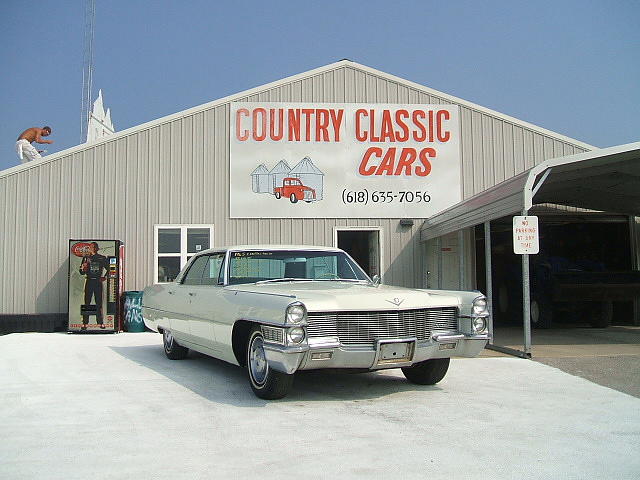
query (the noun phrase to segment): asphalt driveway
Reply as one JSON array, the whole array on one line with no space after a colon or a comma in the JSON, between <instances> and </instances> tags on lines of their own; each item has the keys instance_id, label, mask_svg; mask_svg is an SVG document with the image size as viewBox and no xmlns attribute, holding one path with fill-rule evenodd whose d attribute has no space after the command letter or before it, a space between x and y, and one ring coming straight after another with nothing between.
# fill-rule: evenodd
<instances>
[{"instance_id":1,"label":"asphalt driveway","mask_svg":"<svg viewBox=\"0 0 640 480\"><path fill-rule=\"evenodd\" d=\"M511 479L570 478L637 479L640 473L640 399L591 382L537 362L515 358L485 358L454 360L447 376L438 386L424 387L407 384L399 371L355 375L319 373L298 374L291 394L284 400L269 402L254 397L241 369L196 353L182 361L169 361L163 354L160 334L126 333L111 335L32 334L9 334L0 337L0 432L0 479L225 478L374 478L459 479L498 478Z\"/></svg>"}]
</instances>

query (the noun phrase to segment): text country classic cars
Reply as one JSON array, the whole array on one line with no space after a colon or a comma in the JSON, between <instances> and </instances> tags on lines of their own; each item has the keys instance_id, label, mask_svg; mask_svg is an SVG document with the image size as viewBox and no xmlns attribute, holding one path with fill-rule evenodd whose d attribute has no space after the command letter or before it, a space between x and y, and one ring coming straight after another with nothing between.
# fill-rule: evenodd
<instances>
[{"instance_id":1,"label":"text country classic cars","mask_svg":"<svg viewBox=\"0 0 640 480\"><path fill-rule=\"evenodd\" d=\"M420 108L410 109L403 106L396 109L388 108L380 110L357 108L351 118L345 117L345 108L237 108L233 122L235 137L239 142L302 142L341 143L347 134L358 142L369 144L363 153L358 166L358 173L364 176L381 175L426 177L432 172L432 161L437 155L437 145L448 143L452 137L449 125L451 114L447 108ZM408 142L429 143L426 147L402 146ZM385 142L385 149L372 144ZM399 145L388 147L390 143Z\"/></svg>"}]
</instances>

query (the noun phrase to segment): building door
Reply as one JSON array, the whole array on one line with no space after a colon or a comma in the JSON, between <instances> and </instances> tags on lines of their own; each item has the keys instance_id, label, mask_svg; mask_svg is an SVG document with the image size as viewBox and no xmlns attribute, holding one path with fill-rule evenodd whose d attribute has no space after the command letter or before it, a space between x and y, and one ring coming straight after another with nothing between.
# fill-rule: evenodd
<instances>
[{"instance_id":1,"label":"building door","mask_svg":"<svg viewBox=\"0 0 640 480\"><path fill-rule=\"evenodd\" d=\"M360 229L336 229L335 234L335 243L337 247L342 249L348 253L363 269L370 277L377 275L381 275L381 237L379 228Z\"/></svg>"}]
</instances>

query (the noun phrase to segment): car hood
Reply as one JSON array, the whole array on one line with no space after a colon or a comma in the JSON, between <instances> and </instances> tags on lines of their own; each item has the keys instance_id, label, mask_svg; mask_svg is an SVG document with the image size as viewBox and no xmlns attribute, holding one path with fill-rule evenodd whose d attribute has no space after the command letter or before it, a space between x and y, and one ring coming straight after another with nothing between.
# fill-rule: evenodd
<instances>
[{"instance_id":1,"label":"car hood","mask_svg":"<svg viewBox=\"0 0 640 480\"><path fill-rule=\"evenodd\" d=\"M309 311L353 311L366 309L371 310L399 310L430 307L460 307L460 297L449 292L432 291L382 285L376 286L358 283L331 281L295 281L272 283L237 285L230 288L236 291L289 296L304 303Z\"/></svg>"}]
</instances>

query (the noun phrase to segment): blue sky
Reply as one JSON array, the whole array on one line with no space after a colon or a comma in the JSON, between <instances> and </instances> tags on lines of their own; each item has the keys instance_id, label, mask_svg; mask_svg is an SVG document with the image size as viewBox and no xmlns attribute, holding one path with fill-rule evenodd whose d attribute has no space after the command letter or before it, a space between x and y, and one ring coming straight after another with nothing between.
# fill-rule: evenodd
<instances>
[{"instance_id":1,"label":"blue sky","mask_svg":"<svg viewBox=\"0 0 640 480\"><path fill-rule=\"evenodd\" d=\"M346 58L498 111L601 148L640 140L640 4L637 0L477 1L244 1L182 1L96 0L94 99L100 87L118 131L235 93ZM0 170L19 164L13 148L18 134L27 127L51 125L55 143L46 147L50 154L79 144L85 2L78 0L32 2L1 0L0 7Z\"/></svg>"}]
</instances>

